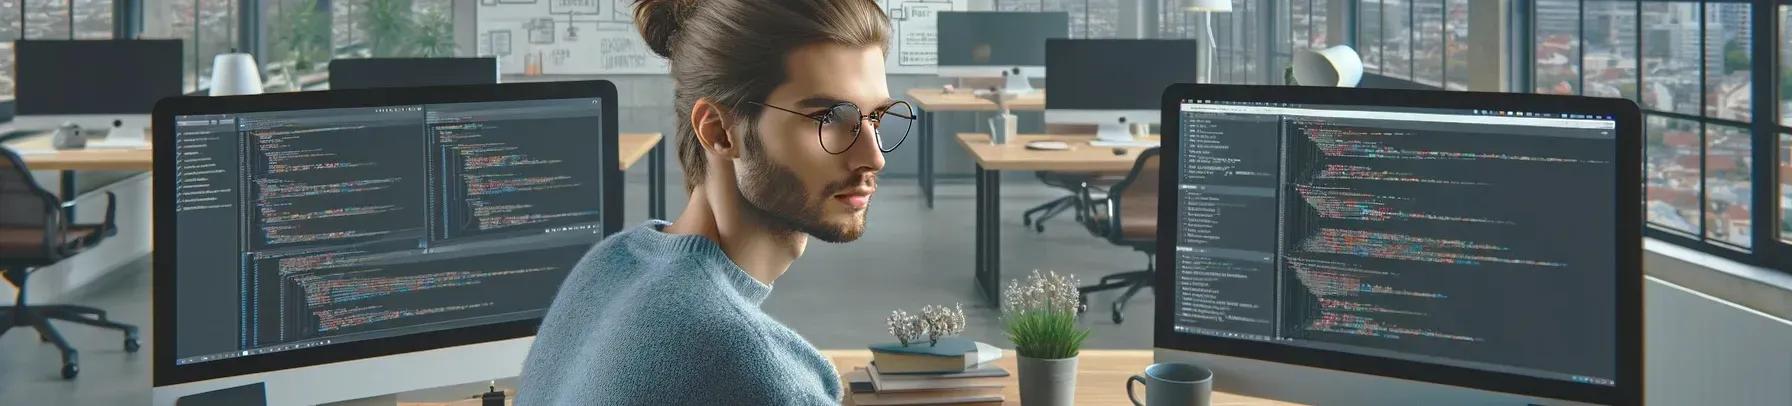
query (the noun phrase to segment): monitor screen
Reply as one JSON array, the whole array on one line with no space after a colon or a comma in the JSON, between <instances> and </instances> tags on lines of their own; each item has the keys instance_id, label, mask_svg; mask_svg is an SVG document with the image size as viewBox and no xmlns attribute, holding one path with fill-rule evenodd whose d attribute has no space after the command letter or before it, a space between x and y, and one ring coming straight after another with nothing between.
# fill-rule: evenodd
<instances>
[{"instance_id":1,"label":"monitor screen","mask_svg":"<svg viewBox=\"0 0 1792 406\"><path fill-rule=\"evenodd\" d=\"M1619 379L1618 288L1622 244L1637 244L1612 231L1624 227L1613 205L1620 200L1621 158L1616 117L1565 113L1350 105L1310 105L1189 99L1180 103L1173 214L1174 252L1169 318L1175 336L1201 335L1610 387Z\"/></svg>"},{"instance_id":2,"label":"monitor screen","mask_svg":"<svg viewBox=\"0 0 1792 406\"><path fill-rule=\"evenodd\" d=\"M1142 110L1157 111L1165 89L1175 83L1195 83L1197 79L1196 40L1086 39L1054 39L1047 42L1046 69L1049 73L1045 107L1049 110Z\"/></svg>"},{"instance_id":3,"label":"monitor screen","mask_svg":"<svg viewBox=\"0 0 1792 406\"><path fill-rule=\"evenodd\" d=\"M15 42L17 97L17 115L36 115L149 114L159 99L182 95L183 81L182 40L27 40Z\"/></svg>"},{"instance_id":4,"label":"monitor screen","mask_svg":"<svg viewBox=\"0 0 1792 406\"><path fill-rule=\"evenodd\" d=\"M603 158L604 99L578 98L267 111L230 114L186 114L173 116L173 198L174 260L174 365L186 365L317 347L342 347L359 341L541 318L567 271L603 236L605 170L612 161Z\"/></svg>"},{"instance_id":5,"label":"monitor screen","mask_svg":"<svg viewBox=\"0 0 1792 406\"><path fill-rule=\"evenodd\" d=\"M937 14L938 50L938 65L943 66L982 66L1005 67L1045 66L1045 40L1052 38L1068 38L1068 14L1061 12L980 12L941 12Z\"/></svg>"},{"instance_id":6,"label":"monitor screen","mask_svg":"<svg viewBox=\"0 0 1792 406\"><path fill-rule=\"evenodd\" d=\"M489 57L469 58L386 58L340 59L331 61L329 68L329 80L331 89L350 89L484 84L497 83L498 71L496 59Z\"/></svg>"}]
</instances>

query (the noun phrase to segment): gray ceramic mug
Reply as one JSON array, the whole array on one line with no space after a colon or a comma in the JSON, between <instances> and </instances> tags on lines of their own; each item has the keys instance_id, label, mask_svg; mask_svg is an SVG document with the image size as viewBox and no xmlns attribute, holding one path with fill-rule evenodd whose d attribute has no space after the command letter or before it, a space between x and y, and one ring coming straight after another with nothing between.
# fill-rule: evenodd
<instances>
[{"instance_id":1,"label":"gray ceramic mug","mask_svg":"<svg viewBox=\"0 0 1792 406\"><path fill-rule=\"evenodd\" d=\"M1130 400L1137 406L1210 406L1213 372L1207 368L1185 363L1166 362L1151 365L1145 369L1144 374L1131 376L1127 383L1127 393ZM1146 385L1147 403L1142 403L1136 398L1133 388L1134 380Z\"/></svg>"}]
</instances>

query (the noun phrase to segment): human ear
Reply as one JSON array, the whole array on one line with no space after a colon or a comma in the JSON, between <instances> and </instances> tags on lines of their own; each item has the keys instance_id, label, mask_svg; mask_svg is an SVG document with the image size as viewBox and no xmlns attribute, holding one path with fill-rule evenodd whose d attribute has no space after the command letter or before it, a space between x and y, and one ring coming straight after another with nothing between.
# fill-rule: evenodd
<instances>
[{"instance_id":1,"label":"human ear","mask_svg":"<svg viewBox=\"0 0 1792 406\"><path fill-rule=\"evenodd\" d=\"M730 131L731 127L725 110L722 106L707 98L701 98L693 106L691 116L691 127L695 133L697 140L705 150L711 154L731 159L739 158L742 141L739 137L743 135L734 131Z\"/></svg>"}]
</instances>

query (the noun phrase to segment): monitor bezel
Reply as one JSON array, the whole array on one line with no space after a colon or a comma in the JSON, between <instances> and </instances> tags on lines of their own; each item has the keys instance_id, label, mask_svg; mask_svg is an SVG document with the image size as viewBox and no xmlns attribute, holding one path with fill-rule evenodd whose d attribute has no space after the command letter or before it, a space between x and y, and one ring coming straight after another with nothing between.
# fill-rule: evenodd
<instances>
[{"instance_id":1,"label":"monitor bezel","mask_svg":"<svg viewBox=\"0 0 1792 406\"><path fill-rule=\"evenodd\" d=\"M1640 404L1643 396L1642 231L1642 170L1641 119L1638 107L1631 100L1535 94L1270 86L1184 84L1169 86L1162 95L1162 122L1165 128L1179 128L1183 99L1318 105L1350 105L1564 113L1614 116L1617 124L1616 185L1617 194L1613 209L1618 221L1613 231L1621 243L1616 245L1616 345L1615 386L1603 386L1462 367L1315 349L1275 343L1174 332L1173 295L1159 295L1155 303L1154 340L1155 348L1206 353L1515 394L1572 401L1611 404ZM1166 161L1181 153L1179 131L1162 131ZM1159 177L1161 190L1175 190L1180 168L1176 165L1163 165L1167 173ZM1172 250L1176 236L1174 227L1158 227L1158 250ZM1179 194L1159 194L1159 217L1173 215ZM1156 255L1156 269L1175 270L1174 255ZM1159 272L1155 275L1158 286L1174 286L1174 272Z\"/></svg>"},{"instance_id":2,"label":"monitor bezel","mask_svg":"<svg viewBox=\"0 0 1792 406\"><path fill-rule=\"evenodd\" d=\"M218 97L186 96L163 99L156 104L153 115L153 166L155 173L174 174L173 119L178 116L337 108L354 108L409 105L594 98L601 100L603 123L593 134L601 137L599 157L605 189L611 190L601 200L603 214L602 234L608 236L620 231L622 208L622 173L618 164L618 91L610 81L586 81L340 90ZM153 237L158 249L152 251L153 387L162 387L218 378L312 366L532 336L542 319L536 318L285 351L183 365L175 365L177 310L173 299L177 280L175 213L173 176L156 176L153 181Z\"/></svg>"}]
</instances>

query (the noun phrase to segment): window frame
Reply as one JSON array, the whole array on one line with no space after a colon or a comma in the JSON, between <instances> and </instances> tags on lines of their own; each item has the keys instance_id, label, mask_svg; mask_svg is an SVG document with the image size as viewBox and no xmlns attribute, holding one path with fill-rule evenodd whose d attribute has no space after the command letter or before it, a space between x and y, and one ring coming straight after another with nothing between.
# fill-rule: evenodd
<instances>
[{"instance_id":1,"label":"window frame","mask_svg":"<svg viewBox=\"0 0 1792 406\"><path fill-rule=\"evenodd\" d=\"M1792 243L1781 241L1779 225L1783 218L1777 169L1782 163L1778 154L1781 134L1792 134L1792 128L1778 124L1777 90L1780 84L1776 76L1780 54L1778 10L1782 6L1792 7L1792 0L1636 0L1634 49L1638 66L1635 79L1639 90L1647 83L1648 71L1642 68L1644 56L1644 3L1697 4L1700 56L1707 59L1709 43L1710 6L1716 4L1746 4L1750 9L1751 62L1751 113L1748 121L1706 116L1710 62L1698 63L1699 105L1693 114L1660 109L1641 104L1644 120L1654 117L1691 121L1699 126L1700 174L1698 231L1688 233L1659 226L1644 219L1644 236L1743 263L1792 273ZM1747 130L1750 135L1750 238L1748 247L1739 247L1710 237L1705 213L1710 209L1709 175L1705 164L1713 125ZM1512 20L1512 28L1528 30L1521 38L1525 41L1536 41L1536 1L1519 0L1522 4ZM1532 60L1515 58L1515 68L1521 71L1519 89L1536 90L1536 66ZM1577 93L1586 93L1585 46L1583 42L1577 51L1580 55ZM1579 37L1584 43L1586 31L1585 13L1587 1L1618 1L1614 0L1579 0Z\"/></svg>"}]
</instances>

